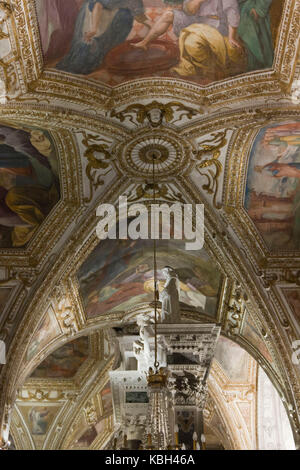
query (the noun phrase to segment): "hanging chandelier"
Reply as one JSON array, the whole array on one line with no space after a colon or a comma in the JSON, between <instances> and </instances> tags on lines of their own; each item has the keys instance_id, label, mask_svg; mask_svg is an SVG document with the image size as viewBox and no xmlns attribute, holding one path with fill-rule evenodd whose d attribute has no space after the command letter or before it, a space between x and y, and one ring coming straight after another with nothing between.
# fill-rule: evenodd
<instances>
[{"instance_id":1,"label":"hanging chandelier","mask_svg":"<svg viewBox=\"0 0 300 470\"><path fill-rule=\"evenodd\" d=\"M155 236L153 239L153 259L154 281L154 351L154 368L150 367L147 376L149 403L148 407L147 420L148 425L146 426L144 438L144 448L148 450L176 450L185 449L185 446L179 443L179 429L177 423L174 427L174 436L170 434L169 417L170 401L171 393L169 388L168 373L166 369L160 366L158 359L158 340L157 336L158 314L157 306L159 299L159 292L157 282L157 242ZM152 159L152 172L153 200L154 206L156 203L156 191L155 168L155 161L157 157L153 152ZM193 438L193 450L200 449L197 435L194 431ZM203 434L202 441L206 439Z\"/></svg>"},{"instance_id":2,"label":"hanging chandelier","mask_svg":"<svg viewBox=\"0 0 300 470\"><path fill-rule=\"evenodd\" d=\"M157 285L157 244L155 236L153 239L153 248L154 294L154 369L150 366L147 377L149 402L147 420L148 425L146 427L144 439L145 448L151 450L158 450L169 449L171 446L171 440L168 415L168 402L167 373L163 368L159 368L158 356L157 329L158 318L157 303L159 299L159 293ZM152 154L152 174L153 198L154 206L156 203L156 192L155 167L156 153Z\"/></svg>"},{"instance_id":3,"label":"hanging chandelier","mask_svg":"<svg viewBox=\"0 0 300 470\"><path fill-rule=\"evenodd\" d=\"M179 293L177 297L179 317L176 308L166 316L159 312L165 308L160 303L157 269L157 238L153 236L153 297L151 321L147 312L148 324L136 322L140 325L139 339L134 342L134 354L138 362L138 369L126 369L125 342L121 341L124 360L120 370L110 373L111 378L116 395L116 422L118 427L112 444L114 450L124 450L135 449L155 451L160 450L186 450L206 450L205 436L203 430L203 411L207 395L207 387L206 383L213 354L213 349L221 328L214 324L192 323L183 323L180 318ZM141 412L140 404L134 409L127 404L140 402L127 402L127 393L138 393L130 390L140 390L148 396L147 404ZM152 176L153 204L156 205L157 189L155 170L156 161L159 157L153 151L152 156ZM192 416L193 424L188 433L184 432L183 418L185 412ZM179 362L186 357L186 361ZM148 339L146 344L145 334Z\"/></svg>"},{"instance_id":4,"label":"hanging chandelier","mask_svg":"<svg viewBox=\"0 0 300 470\"><path fill-rule=\"evenodd\" d=\"M144 441L146 445L145 448L151 450L158 450L169 449L171 444L171 439L168 416L168 400L167 377L162 368L154 371L151 367L147 376L148 388L148 392L149 400L147 421L150 425L146 426Z\"/></svg>"}]
</instances>

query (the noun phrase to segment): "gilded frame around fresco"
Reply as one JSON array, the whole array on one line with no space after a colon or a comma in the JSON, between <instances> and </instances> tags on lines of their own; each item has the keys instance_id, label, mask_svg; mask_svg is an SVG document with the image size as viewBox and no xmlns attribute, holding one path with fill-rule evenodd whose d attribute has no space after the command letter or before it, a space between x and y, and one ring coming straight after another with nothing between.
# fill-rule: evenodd
<instances>
[{"instance_id":1,"label":"gilded frame around fresco","mask_svg":"<svg viewBox=\"0 0 300 470\"><path fill-rule=\"evenodd\" d=\"M116 103L123 104L138 100L146 95L151 96L163 94L167 97L175 97L179 95L191 102L212 105L237 101L252 98L259 94L267 95L272 94L279 95L290 87L293 76L295 60L298 51L300 24L300 0L289 0L285 2L279 31L277 39L277 52L274 60L273 69L254 73L248 73L203 87L182 80L155 78L131 81L118 86L113 89L94 80L87 80L61 72L50 70L44 70L37 20L34 1L26 0L15 0L13 4L13 10L7 21L11 40L11 51L9 55L10 60L14 57L12 74L17 78L21 95L26 95L26 99L39 102L60 99L67 95L69 102L78 105L90 106L95 109L100 108L111 108ZM4 65L9 59L4 57L3 61ZM30 27L31 34L27 34ZM9 96L9 84L7 86ZM18 94L14 91L16 98Z\"/></svg>"},{"instance_id":2,"label":"gilded frame around fresco","mask_svg":"<svg viewBox=\"0 0 300 470\"><path fill-rule=\"evenodd\" d=\"M0 402L4 410L13 403L17 387L25 377L21 373L24 355L38 325L48 308L52 306L61 329L60 335L42 351L37 360L49 353L65 341L96 329L134 319L136 312L114 315L88 325L70 279L97 241L91 234L95 225L96 202L114 202L116 195L124 193L133 182L119 172L104 196L96 191L88 196L88 203L84 202L84 161L74 134L87 131L110 136L114 141L118 159L123 150L122 142L128 141L137 134L126 122L119 122L111 115L124 112L123 107L138 103L146 108L153 99L162 100L161 109L177 100L188 109L195 109L195 116L176 125L163 119L159 132L179 133L179 140L187 140L187 148L197 150L196 139L228 127L233 131L226 153L226 163L218 176L222 195L222 206L216 209L205 192L190 181L187 174L180 176L176 187L188 202L205 202L207 206L207 223L206 246L220 267L225 279L218 317L227 335L229 328L228 305L235 294L234 283L239 281L249 296L248 308L260 329L267 331L269 344L277 366L275 370L269 367L258 352L241 337L242 318L234 339L265 365L273 381L296 411L300 408L299 377L291 364L290 343L297 336L276 291L277 277L274 282L267 276L275 274L281 280L283 268L291 273L300 262L300 254L273 254L267 250L243 208L243 199L249 151L258 127L299 116L299 108L288 100L295 69L300 32L300 0L286 0L274 69L240 76L202 87L182 80L152 78L125 83L112 89L96 81L90 81L53 70L44 70L34 0L13 0L13 10L6 20L11 50L8 55L0 58L0 79L3 83L2 94L1 120L7 124L29 123L37 127L48 128L55 140L59 155L63 198L47 219L25 250L1 250L1 260L5 267L4 284L19 284L8 318L3 324L11 343L9 362L2 377L5 385ZM75 333L64 326L56 301L65 295L65 288L68 292ZM71 232L64 245L55 249L71 225L72 219L78 221L85 214L85 225ZM145 120L136 127L145 128L145 135L150 132L150 123ZM10 336L15 321L19 322L14 338ZM226 229L231 225L240 245ZM292 417L295 429L300 427L295 412ZM269 100L267 105L262 105L260 99ZM33 294L31 289L34 284L37 293Z\"/></svg>"}]
</instances>

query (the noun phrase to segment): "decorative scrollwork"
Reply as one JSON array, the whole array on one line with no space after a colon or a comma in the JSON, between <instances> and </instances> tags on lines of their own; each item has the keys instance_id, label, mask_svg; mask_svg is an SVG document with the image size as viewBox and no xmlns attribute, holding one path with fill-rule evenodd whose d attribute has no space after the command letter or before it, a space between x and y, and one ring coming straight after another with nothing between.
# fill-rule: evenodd
<instances>
[{"instance_id":1,"label":"decorative scrollwork","mask_svg":"<svg viewBox=\"0 0 300 470\"><path fill-rule=\"evenodd\" d=\"M98 419L96 408L93 402L91 401L85 405L84 410L86 420L89 426L95 425L97 423Z\"/></svg>"},{"instance_id":2,"label":"decorative scrollwork","mask_svg":"<svg viewBox=\"0 0 300 470\"><path fill-rule=\"evenodd\" d=\"M95 190L100 186L104 184L104 180L103 177L107 175L112 169L111 164L113 157L109 151L109 143L103 141L100 143L97 142L98 138L93 135L84 133L84 137L82 141L83 145L87 148L84 154L84 158L86 158L88 162L86 169L86 175L89 180L90 184L90 196L85 198L83 202L87 203L91 202ZM97 158L96 154L101 155ZM96 173L101 170L100 174ZM96 142L98 143L91 143Z\"/></svg>"},{"instance_id":3,"label":"decorative scrollwork","mask_svg":"<svg viewBox=\"0 0 300 470\"><path fill-rule=\"evenodd\" d=\"M185 202L180 192L177 192L167 184L157 184L153 185L153 183L146 183L140 184L134 188L128 193L127 198L128 202L134 202L142 200L149 200L153 199L154 191L156 199L162 200L174 203L176 201L183 203Z\"/></svg>"},{"instance_id":4,"label":"decorative scrollwork","mask_svg":"<svg viewBox=\"0 0 300 470\"><path fill-rule=\"evenodd\" d=\"M123 111L117 112L114 110L111 111L111 117L116 118L122 122L123 122L127 119L132 123L137 125L142 123L143 125L146 119L153 128L163 125L162 124L164 119L166 123L171 123L174 119L175 113L180 113L177 119L172 123L180 121L185 117L190 120L191 119L198 114L203 114L204 110L196 110L179 102L170 102L166 104L154 101L146 105L136 103L128 106Z\"/></svg>"},{"instance_id":5,"label":"decorative scrollwork","mask_svg":"<svg viewBox=\"0 0 300 470\"><path fill-rule=\"evenodd\" d=\"M221 149L227 144L227 140L226 136L228 129L223 131L213 133L211 138L200 143L200 148L194 152L196 161L199 162L196 166L200 174L207 178L207 183L203 184L202 189L206 191L209 194L213 194L213 204L218 210L223 206L216 201L219 185L218 180L222 171L222 163L218 160L221 154ZM208 168L207 173L203 170Z\"/></svg>"},{"instance_id":6,"label":"decorative scrollwork","mask_svg":"<svg viewBox=\"0 0 300 470\"><path fill-rule=\"evenodd\" d=\"M1 85L1 89L3 96L7 97L7 94L13 95L17 90L18 86L17 83L18 81L14 64L19 58L16 52L11 53L11 49L9 53L5 52L5 58L3 55L0 59L0 66L2 70L3 78ZM9 33L5 32L4 28L7 21L11 16L13 12L12 7L6 2L0 1L0 41L2 40L9 39ZM6 50L6 48L3 49Z\"/></svg>"},{"instance_id":7,"label":"decorative scrollwork","mask_svg":"<svg viewBox=\"0 0 300 470\"><path fill-rule=\"evenodd\" d=\"M65 399L65 393L63 392L57 392L54 396L54 397L49 395L51 395L50 390L49 391L45 391L40 389L37 389L33 391L27 389L27 396L24 395L24 391L23 390L18 393L17 398L19 400L23 402L29 402L33 401L42 402L48 401L46 402L56 402Z\"/></svg>"}]
</instances>

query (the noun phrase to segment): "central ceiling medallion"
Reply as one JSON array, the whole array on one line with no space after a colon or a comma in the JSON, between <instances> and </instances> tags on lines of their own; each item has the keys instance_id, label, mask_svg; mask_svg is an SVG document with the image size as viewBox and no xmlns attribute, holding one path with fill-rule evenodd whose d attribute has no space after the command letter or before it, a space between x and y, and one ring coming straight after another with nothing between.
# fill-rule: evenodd
<instances>
[{"instance_id":1,"label":"central ceiling medallion","mask_svg":"<svg viewBox=\"0 0 300 470\"><path fill-rule=\"evenodd\" d=\"M135 158L137 157L141 161L147 163L147 164L155 158L154 165L158 165L164 163L170 156L169 151L165 145L159 143L155 143L144 146L143 142L139 151L137 154L137 147L133 153L135 153ZM176 151L173 151L173 160L176 156Z\"/></svg>"},{"instance_id":2,"label":"central ceiling medallion","mask_svg":"<svg viewBox=\"0 0 300 470\"><path fill-rule=\"evenodd\" d=\"M158 178L169 179L175 176L177 177L185 172L189 169L191 162L190 156L193 150L192 146L189 142L185 141L173 131L169 129L155 131L143 130L130 140L117 149L117 153L120 157L119 160L122 172L131 177L144 179L152 175L153 157L155 158L155 172Z\"/></svg>"}]
</instances>

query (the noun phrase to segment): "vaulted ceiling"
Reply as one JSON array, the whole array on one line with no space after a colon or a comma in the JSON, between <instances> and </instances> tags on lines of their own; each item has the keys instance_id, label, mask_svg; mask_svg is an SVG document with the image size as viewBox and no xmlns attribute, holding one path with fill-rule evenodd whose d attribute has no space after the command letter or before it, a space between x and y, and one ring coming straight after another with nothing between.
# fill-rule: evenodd
<instances>
[{"instance_id":1,"label":"vaulted ceiling","mask_svg":"<svg viewBox=\"0 0 300 470\"><path fill-rule=\"evenodd\" d=\"M101 2L74 0L11 0L0 4L0 338L7 345L7 364L1 366L0 420L3 440L7 439L14 403L13 429L23 429L19 445L31 448L45 447L46 432L34 431L34 413L46 413L47 431L55 418L60 429L60 415L66 412L70 423L74 410L81 409L73 429L64 440L53 431L48 445L72 448L101 447L108 441L112 429L111 414L105 412L101 397L108 384L108 370L114 365L113 327L133 325L136 314L151 309L149 281L153 276L147 242L126 240L98 242L96 209L100 203L117 203L119 195L127 196L128 203L152 201L150 152L155 148L158 153L156 197L159 202L201 203L205 204L205 244L203 249L185 257L180 244L171 241L160 246L160 268L167 264L177 269L182 286L183 316L190 321L216 322L222 324L222 334L246 350L253 359L253 374L243 378L244 383L255 383L257 362L274 384L288 412L296 443L300 441L300 368L298 359L300 334L300 274L299 187L300 144L299 63L300 0L273 0L268 11L263 62L257 62L244 32L256 19L246 25L246 14L240 1L240 22L236 34L239 45L234 48L226 37L207 24L200 30L189 24L178 39L182 10L175 10L166 31L145 45L142 41L160 16L170 21L170 11L161 0L147 0L127 9L103 9ZM95 11L102 10L107 36L104 44L102 24L94 35L83 40L85 19ZM215 364L213 374L216 389L225 377ZM251 431L244 429L248 448L255 445ZM115 35L114 20L121 14L122 29ZM224 426L218 413L215 428ZM87 436L80 435L81 419ZM73 360L66 360L70 346ZM207 35L215 30L213 40Z\"/></svg>"}]
</instances>

